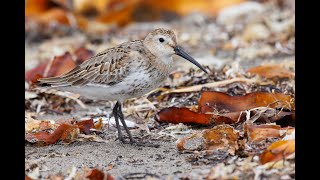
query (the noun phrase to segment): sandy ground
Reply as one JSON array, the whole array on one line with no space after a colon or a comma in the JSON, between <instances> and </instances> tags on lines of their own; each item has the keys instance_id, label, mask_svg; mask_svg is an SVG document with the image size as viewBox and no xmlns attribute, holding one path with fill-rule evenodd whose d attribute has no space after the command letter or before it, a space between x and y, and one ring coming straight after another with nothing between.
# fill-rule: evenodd
<instances>
[{"instance_id":1,"label":"sandy ground","mask_svg":"<svg viewBox=\"0 0 320 180\"><path fill-rule=\"evenodd\" d=\"M125 175L129 173L146 172L153 173L161 176L174 175L178 175L193 170L192 166L184 160L184 155L178 153L173 142L172 141L168 142L158 141L157 144L161 144L159 148L143 147L139 147L121 143L117 141L111 141L107 143L89 142L77 142L67 145L59 144L42 147L26 147L26 159L29 161L33 161L40 160L39 165L48 167L46 168L48 169L40 173L44 176L55 174L59 172L66 172L66 170L71 169L73 166L79 169L80 171L85 167L93 168L98 167L105 170L110 164L114 167L108 172L115 176Z\"/></svg>"},{"instance_id":2,"label":"sandy ground","mask_svg":"<svg viewBox=\"0 0 320 180\"><path fill-rule=\"evenodd\" d=\"M115 127L111 126L103 129L103 133L98 135L104 139L107 139L106 142L75 141L75 142L68 144L61 142L46 146L32 145L26 142L25 153L26 166L39 166L40 178L47 178L55 174L62 174L67 177L74 166L79 172L84 172L85 167L92 168L98 168L107 172L114 176L122 177L131 173L149 173L163 177L184 177L188 174L203 172L202 169L210 170L210 165L194 166L185 159L190 155L187 153L179 153L176 147L176 138L167 136L156 139L156 133L143 139L154 144L160 144L159 148L149 147L144 147L122 143L116 140L117 132ZM98 107L89 105L87 109L83 109L77 106L75 113L60 115L45 115L39 116L39 119L47 119L56 120L82 116L88 112ZM141 133L139 129L130 129L136 139L141 139L147 132ZM124 129L122 134L126 135Z\"/></svg>"}]
</instances>

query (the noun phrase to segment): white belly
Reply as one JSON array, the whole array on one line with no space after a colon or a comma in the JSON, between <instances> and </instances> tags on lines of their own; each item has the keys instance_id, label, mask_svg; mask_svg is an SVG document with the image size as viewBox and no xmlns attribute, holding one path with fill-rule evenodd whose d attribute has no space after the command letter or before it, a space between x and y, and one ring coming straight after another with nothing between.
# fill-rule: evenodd
<instances>
[{"instance_id":1,"label":"white belly","mask_svg":"<svg viewBox=\"0 0 320 180\"><path fill-rule=\"evenodd\" d=\"M88 84L84 86L80 87L67 86L65 87L59 87L58 89L75 93L77 93L87 98L91 99L106 100L110 100L114 101L115 100L123 102L124 100L136 97L139 97L147 93L156 88L161 86L161 82L166 78L165 75L157 74L157 73L152 76L142 71L133 73L126 78L121 82L110 86L106 85L92 84Z\"/></svg>"}]
</instances>

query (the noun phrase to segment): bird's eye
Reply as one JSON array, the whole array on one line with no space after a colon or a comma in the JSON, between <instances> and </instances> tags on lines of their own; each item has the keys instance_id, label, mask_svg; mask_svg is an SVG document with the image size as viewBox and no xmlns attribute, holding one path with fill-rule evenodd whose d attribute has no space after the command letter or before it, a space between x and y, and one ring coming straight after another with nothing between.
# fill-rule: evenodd
<instances>
[{"instance_id":1,"label":"bird's eye","mask_svg":"<svg viewBox=\"0 0 320 180\"><path fill-rule=\"evenodd\" d=\"M159 38L159 42L162 42L160 43L164 42L164 39L163 38Z\"/></svg>"}]
</instances>

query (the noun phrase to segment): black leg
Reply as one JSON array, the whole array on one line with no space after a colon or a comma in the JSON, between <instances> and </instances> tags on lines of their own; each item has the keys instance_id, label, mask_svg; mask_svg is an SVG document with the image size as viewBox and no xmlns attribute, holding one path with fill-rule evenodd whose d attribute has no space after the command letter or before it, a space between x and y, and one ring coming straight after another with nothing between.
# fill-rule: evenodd
<instances>
[{"instance_id":1,"label":"black leg","mask_svg":"<svg viewBox=\"0 0 320 180\"><path fill-rule=\"evenodd\" d=\"M117 102L114 107L113 110L113 115L114 115L117 128L118 132L118 137L121 142L125 142L124 141L122 134L121 129L118 118L118 106L119 106L118 102Z\"/></svg>"},{"instance_id":2,"label":"black leg","mask_svg":"<svg viewBox=\"0 0 320 180\"><path fill-rule=\"evenodd\" d=\"M129 129L128 128L124 119L124 114L123 116L121 104L120 102L118 105L118 113L120 120L128 135L131 143L134 143L134 140Z\"/></svg>"},{"instance_id":3,"label":"black leg","mask_svg":"<svg viewBox=\"0 0 320 180\"><path fill-rule=\"evenodd\" d=\"M121 142L127 144L125 143L129 143L125 141L122 135L121 128L119 122L119 118L129 137L130 141L130 144L134 144L138 146L153 147L158 147L160 146L156 144L146 143L138 142L134 140L124 120L124 116L122 112L121 102L117 102L114 107L112 113L112 114L115 118L116 124L118 131L118 137Z\"/></svg>"}]
</instances>

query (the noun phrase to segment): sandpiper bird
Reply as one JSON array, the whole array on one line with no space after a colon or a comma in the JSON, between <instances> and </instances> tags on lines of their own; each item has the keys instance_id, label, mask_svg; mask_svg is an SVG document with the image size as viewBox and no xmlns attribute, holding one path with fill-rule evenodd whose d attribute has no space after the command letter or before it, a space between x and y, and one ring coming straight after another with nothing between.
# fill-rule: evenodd
<instances>
[{"instance_id":1,"label":"sandpiper bird","mask_svg":"<svg viewBox=\"0 0 320 180\"><path fill-rule=\"evenodd\" d=\"M90 58L67 73L56 77L43 78L39 79L39 84L43 86L48 86L59 90L77 93L90 99L108 100L117 101L112 112L114 116L118 132L118 137L121 142L126 143L122 135L119 119L128 135L131 143L136 143L131 134L125 122L122 110L122 106L125 100L128 99L141 96L160 86L160 83L165 80L173 69L173 61L172 56L175 54L184 58L200 68L202 70L207 73L205 69L194 59L185 52L177 45L176 36L172 30L159 28L154 30L147 35L144 40L137 40L123 43L116 47L110 48L103 51Z\"/></svg>"}]
</instances>

